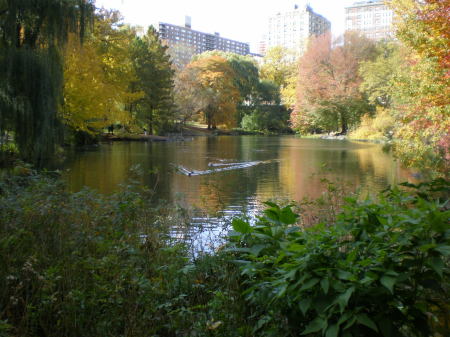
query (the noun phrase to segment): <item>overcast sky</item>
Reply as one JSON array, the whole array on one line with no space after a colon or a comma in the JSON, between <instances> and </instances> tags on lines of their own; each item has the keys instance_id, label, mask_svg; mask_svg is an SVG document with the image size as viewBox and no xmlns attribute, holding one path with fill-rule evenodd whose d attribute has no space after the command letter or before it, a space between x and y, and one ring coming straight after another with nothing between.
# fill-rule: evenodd
<instances>
[{"instance_id":1,"label":"overcast sky","mask_svg":"<svg viewBox=\"0 0 450 337\"><path fill-rule=\"evenodd\" d=\"M97 7L101 7L119 9L124 16L126 22L136 25L148 26L152 24L157 28L158 23L162 22L179 25L184 25L184 19L186 15L192 16L192 29L210 33L219 32L221 36L239 41L251 43L252 52L257 52L257 42L260 41L266 29L268 17L282 11L293 8L295 4L301 4L303 0L182 0L96 0ZM309 0L308 2L315 12L322 15L331 21L333 34L338 35L342 34L344 29L344 7L357 0Z\"/></svg>"}]
</instances>

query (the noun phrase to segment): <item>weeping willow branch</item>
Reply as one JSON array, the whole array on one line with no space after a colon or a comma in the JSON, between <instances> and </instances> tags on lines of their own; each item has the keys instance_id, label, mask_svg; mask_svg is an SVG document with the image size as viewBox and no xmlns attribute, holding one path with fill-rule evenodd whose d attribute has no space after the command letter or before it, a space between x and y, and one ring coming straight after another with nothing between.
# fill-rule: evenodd
<instances>
[{"instance_id":1,"label":"weeping willow branch","mask_svg":"<svg viewBox=\"0 0 450 337\"><path fill-rule=\"evenodd\" d=\"M67 41L68 34L72 32L84 35L86 26L93 17L94 9L94 0L48 0L44 1L26 0L5 0L7 8L1 10L0 32L3 36L0 42L0 77L2 81L0 85L0 134L12 131L22 159L32 162L39 166L43 166L53 155L61 135L58 118L58 108L61 102L63 78L62 51Z\"/></svg>"}]
</instances>

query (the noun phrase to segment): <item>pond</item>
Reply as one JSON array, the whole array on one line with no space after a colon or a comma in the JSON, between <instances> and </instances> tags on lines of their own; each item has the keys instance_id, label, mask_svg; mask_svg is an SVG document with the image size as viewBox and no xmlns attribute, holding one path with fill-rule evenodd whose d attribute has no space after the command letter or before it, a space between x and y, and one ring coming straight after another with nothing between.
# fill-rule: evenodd
<instances>
[{"instance_id":1,"label":"pond","mask_svg":"<svg viewBox=\"0 0 450 337\"><path fill-rule=\"evenodd\" d=\"M111 193L118 190L121 184L128 182L131 167L139 165L143 173L141 182L155 190L157 198L179 203L184 206L202 209L211 214L219 212L223 214L234 214L243 210L250 212L267 199L278 199L299 201L306 197L318 197L324 189L323 178L343 184L348 184L367 193L377 192L393 184L411 179L411 173L403 168L393 159L392 155L383 151L382 145L341 140L304 139L293 136L267 137L263 136L220 136L218 137L200 137L181 142L118 142L101 145L97 148L77 152L70 155L64 167L65 171L64 175L69 187L73 191L79 191L84 185L93 188L103 193Z\"/></svg>"}]
</instances>

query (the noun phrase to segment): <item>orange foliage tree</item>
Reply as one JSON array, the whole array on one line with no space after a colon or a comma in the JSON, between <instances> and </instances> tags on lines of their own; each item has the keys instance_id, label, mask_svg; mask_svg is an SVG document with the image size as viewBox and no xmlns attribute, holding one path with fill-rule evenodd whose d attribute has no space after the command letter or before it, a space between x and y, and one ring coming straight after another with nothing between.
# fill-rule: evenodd
<instances>
[{"instance_id":1,"label":"orange foliage tree","mask_svg":"<svg viewBox=\"0 0 450 337\"><path fill-rule=\"evenodd\" d=\"M359 89L362 80L358 72L360 62L369 59L374 56L374 44L367 39L354 33L349 33L344 37L345 41L341 45L338 40L335 47L331 48L331 39L329 35L323 35L312 40L304 56L300 59L297 90L297 103L294 111L291 116L292 127L302 132L310 132L315 129L326 131L340 130L342 134L347 133L349 127L358 122L360 115L369 109L367 101Z\"/></svg>"},{"instance_id":2,"label":"orange foliage tree","mask_svg":"<svg viewBox=\"0 0 450 337\"><path fill-rule=\"evenodd\" d=\"M184 78L190 80L184 84L192 89L184 91L187 94L192 95L192 99L197 99L201 96L201 105L198 109L209 129L216 129L219 125L223 125L227 127L232 127L236 125L236 118L237 104L240 98L240 94L234 83L235 74L233 70L226 59L220 56L214 55L209 57L201 58L189 64L184 71L185 73ZM190 99L186 96L185 99Z\"/></svg>"}]
</instances>

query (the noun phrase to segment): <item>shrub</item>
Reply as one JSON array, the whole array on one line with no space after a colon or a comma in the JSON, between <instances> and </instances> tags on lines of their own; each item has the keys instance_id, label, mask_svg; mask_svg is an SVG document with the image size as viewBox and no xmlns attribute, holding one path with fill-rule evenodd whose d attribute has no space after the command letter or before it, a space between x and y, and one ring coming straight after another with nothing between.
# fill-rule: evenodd
<instances>
[{"instance_id":1,"label":"shrub","mask_svg":"<svg viewBox=\"0 0 450 337\"><path fill-rule=\"evenodd\" d=\"M355 130L350 133L349 137L353 139L385 140L391 140L395 124L395 119L390 114L389 110L381 108L377 108L377 114L373 117L366 115L361 118L361 123L359 127Z\"/></svg>"},{"instance_id":2,"label":"shrub","mask_svg":"<svg viewBox=\"0 0 450 337\"><path fill-rule=\"evenodd\" d=\"M368 199L360 202L355 198L349 198L335 225L320 224L304 229L297 226L298 216L293 213L290 206L282 208L272 203L255 225L241 219L235 219L230 237L230 250L234 252L244 280L243 293L250 304L260 308L259 321L255 329L255 334L277 336L301 335L334 337L339 336L430 336L433 331L448 335L448 302L450 238L448 200L449 184L441 179L430 183L417 186L411 185L418 193L408 193L397 188L386 190L376 201ZM436 197L436 193L447 193Z\"/></svg>"},{"instance_id":3,"label":"shrub","mask_svg":"<svg viewBox=\"0 0 450 337\"><path fill-rule=\"evenodd\" d=\"M50 173L36 174L29 166L15 169L16 175L0 181L0 336L177 336L246 336L245 306L240 305L236 269L223 255L191 257L186 243L175 240L170 233L174 226L184 226L184 210L153 201L152 191L139 187L139 180L131 181L118 193L108 196L86 189L76 193L66 191L64 184Z\"/></svg>"}]
</instances>

